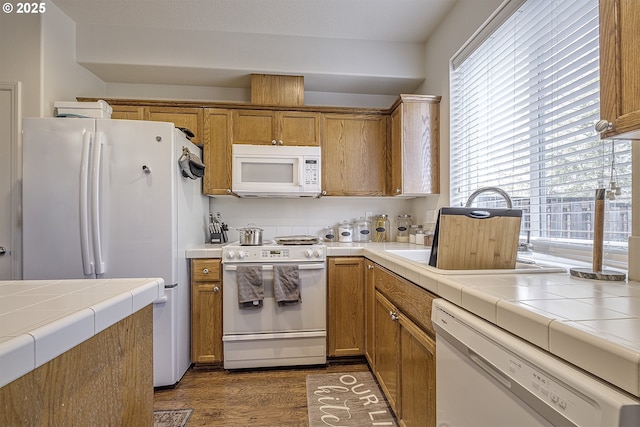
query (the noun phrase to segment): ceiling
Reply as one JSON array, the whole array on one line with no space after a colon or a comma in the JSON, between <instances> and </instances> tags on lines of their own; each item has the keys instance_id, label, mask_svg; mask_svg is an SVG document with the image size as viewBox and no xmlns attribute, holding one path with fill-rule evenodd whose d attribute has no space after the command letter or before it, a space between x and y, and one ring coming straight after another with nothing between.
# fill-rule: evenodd
<instances>
[{"instance_id":1,"label":"ceiling","mask_svg":"<svg viewBox=\"0 0 640 427\"><path fill-rule=\"evenodd\" d=\"M248 76L251 72L304 75L307 89L330 92L383 93L399 93L414 89L424 81L424 42L457 0L52 0L56 5L76 23L77 37L76 50L78 61L108 83L144 83L176 85L239 87L248 85ZM171 40L177 40L172 52Z\"/></svg>"}]
</instances>

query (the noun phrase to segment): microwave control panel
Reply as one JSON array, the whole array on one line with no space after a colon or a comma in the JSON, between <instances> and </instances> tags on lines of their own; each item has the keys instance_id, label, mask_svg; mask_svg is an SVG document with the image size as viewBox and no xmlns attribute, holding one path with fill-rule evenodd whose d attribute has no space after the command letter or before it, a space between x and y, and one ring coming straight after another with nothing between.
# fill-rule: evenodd
<instances>
[{"instance_id":1,"label":"microwave control panel","mask_svg":"<svg viewBox=\"0 0 640 427\"><path fill-rule=\"evenodd\" d=\"M304 185L316 185L319 183L320 169L319 167L320 163L318 159L312 159L304 158Z\"/></svg>"}]
</instances>

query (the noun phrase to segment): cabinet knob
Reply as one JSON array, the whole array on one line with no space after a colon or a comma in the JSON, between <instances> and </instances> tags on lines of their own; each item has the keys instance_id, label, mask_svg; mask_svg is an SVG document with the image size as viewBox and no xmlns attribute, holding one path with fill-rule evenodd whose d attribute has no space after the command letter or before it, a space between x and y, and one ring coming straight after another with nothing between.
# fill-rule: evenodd
<instances>
[{"instance_id":1,"label":"cabinet knob","mask_svg":"<svg viewBox=\"0 0 640 427\"><path fill-rule=\"evenodd\" d=\"M214 294L215 293L218 293L220 290L221 289L217 286L216 285L213 289Z\"/></svg>"},{"instance_id":2,"label":"cabinet knob","mask_svg":"<svg viewBox=\"0 0 640 427\"><path fill-rule=\"evenodd\" d=\"M208 268L204 268L202 271L203 274L207 274L209 273L209 269Z\"/></svg>"},{"instance_id":3,"label":"cabinet knob","mask_svg":"<svg viewBox=\"0 0 640 427\"><path fill-rule=\"evenodd\" d=\"M390 317L392 321L396 321L398 320L398 316L397 312L390 311L390 313L389 311Z\"/></svg>"},{"instance_id":4,"label":"cabinet knob","mask_svg":"<svg viewBox=\"0 0 640 427\"><path fill-rule=\"evenodd\" d=\"M398 187L395 191L396 194L400 194L401 193L401 189L399 188Z\"/></svg>"},{"instance_id":5,"label":"cabinet knob","mask_svg":"<svg viewBox=\"0 0 640 427\"><path fill-rule=\"evenodd\" d=\"M599 120L595 125L595 129L598 133L602 133L609 130L613 129L613 125L612 123L608 121L603 119L604 120Z\"/></svg>"},{"instance_id":6,"label":"cabinet knob","mask_svg":"<svg viewBox=\"0 0 640 427\"><path fill-rule=\"evenodd\" d=\"M370 270L374 269L374 266L373 265L369 265L366 267Z\"/></svg>"},{"instance_id":7,"label":"cabinet knob","mask_svg":"<svg viewBox=\"0 0 640 427\"><path fill-rule=\"evenodd\" d=\"M272 145L276 145L276 140L275 139L271 141Z\"/></svg>"},{"instance_id":8,"label":"cabinet knob","mask_svg":"<svg viewBox=\"0 0 640 427\"><path fill-rule=\"evenodd\" d=\"M284 142L281 140L278 141L279 145L284 145Z\"/></svg>"}]
</instances>

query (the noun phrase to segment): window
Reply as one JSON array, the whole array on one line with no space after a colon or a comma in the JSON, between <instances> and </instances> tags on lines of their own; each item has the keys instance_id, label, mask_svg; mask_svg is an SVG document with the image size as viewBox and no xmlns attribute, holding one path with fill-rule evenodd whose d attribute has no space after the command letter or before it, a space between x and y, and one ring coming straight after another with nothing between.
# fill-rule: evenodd
<instances>
[{"instance_id":1,"label":"window","mask_svg":"<svg viewBox=\"0 0 640 427\"><path fill-rule=\"evenodd\" d=\"M599 61L598 0L521 0L513 12L497 14L451 61L451 206L463 205L474 190L487 186L501 187L511 195L515 208L523 209L522 237L530 235L536 252L560 253L590 260L593 237L594 200L596 188L610 188L610 180L622 188L620 194L611 193L606 201L605 216L605 263L613 265L626 263L627 240L631 232L631 146L629 141L601 141L593 126L599 119ZM475 200L485 202L484 206L504 206L497 194L485 193Z\"/></svg>"}]
</instances>

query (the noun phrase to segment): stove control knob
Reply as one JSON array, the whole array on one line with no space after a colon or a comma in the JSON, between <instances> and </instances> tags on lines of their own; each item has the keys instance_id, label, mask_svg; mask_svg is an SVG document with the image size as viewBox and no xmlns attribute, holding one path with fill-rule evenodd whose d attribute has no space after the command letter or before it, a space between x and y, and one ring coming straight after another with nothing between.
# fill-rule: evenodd
<instances>
[{"instance_id":1,"label":"stove control knob","mask_svg":"<svg viewBox=\"0 0 640 427\"><path fill-rule=\"evenodd\" d=\"M309 249L308 249L304 251L304 256L307 258L311 258L313 255L313 251Z\"/></svg>"},{"instance_id":2,"label":"stove control knob","mask_svg":"<svg viewBox=\"0 0 640 427\"><path fill-rule=\"evenodd\" d=\"M233 259L235 256L235 252L230 250L231 251L228 251L226 255L227 259Z\"/></svg>"},{"instance_id":3,"label":"stove control knob","mask_svg":"<svg viewBox=\"0 0 640 427\"><path fill-rule=\"evenodd\" d=\"M321 258L323 255L323 251L321 249L317 249L314 251L314 255L319 258Z\"/></svg>"},{"instance_id":4,"label":"stove control knob","mask_svg":"<svg viewBox=\"0 0 640 427\"><path fill-rule=\"evenodd\" d=\"M239 251L238 254L238 259L244 259L246 256L247 255L245 251Z\"/></svg>"}]
</instances>

